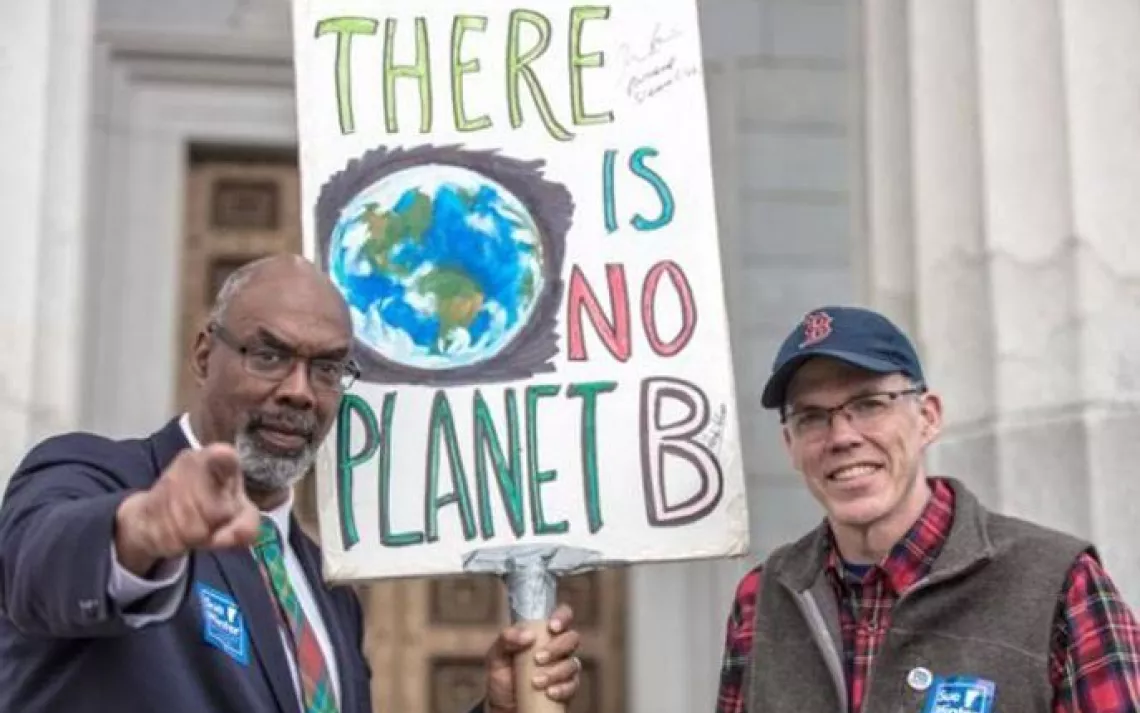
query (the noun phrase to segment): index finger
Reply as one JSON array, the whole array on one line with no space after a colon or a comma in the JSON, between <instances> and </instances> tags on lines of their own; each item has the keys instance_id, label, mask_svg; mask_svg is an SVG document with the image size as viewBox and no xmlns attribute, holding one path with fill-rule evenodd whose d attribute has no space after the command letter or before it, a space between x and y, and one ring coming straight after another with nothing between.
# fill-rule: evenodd
<instances>
[{"instance_id":1,"label":"index finger","mask_svg":"<svg viewBox=\"0 0 1140 713\"><path fill-rule=\"evenodd\" d=\"M222 443L216 443L206 446L202 449L205 466L211 478L212 483L226 490L240 489L241 484L239 459L236 451L232 446Z\"/></svg>"}]
</instances>

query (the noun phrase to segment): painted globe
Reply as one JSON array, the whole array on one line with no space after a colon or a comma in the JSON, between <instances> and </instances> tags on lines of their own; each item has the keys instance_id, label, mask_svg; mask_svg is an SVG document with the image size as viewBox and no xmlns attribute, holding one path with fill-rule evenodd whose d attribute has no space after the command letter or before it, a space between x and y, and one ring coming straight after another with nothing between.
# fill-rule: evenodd
<instances>
[{"instance_id":1,"label":"painted globe","mask_svg":"<svg viewBox=\"0 0 1140 713\"><path fill-rule=\"evenodd\" d=\"M478 364L497 356L532 318L543 283L542 238L527 207L503 186L478 173L462 167L434 164L412 167L385 176L358 193L341 212L329 242L329 274L349 304L357 338L384 360L422 370L443 370Z\"/></svg>"}]
</instances>

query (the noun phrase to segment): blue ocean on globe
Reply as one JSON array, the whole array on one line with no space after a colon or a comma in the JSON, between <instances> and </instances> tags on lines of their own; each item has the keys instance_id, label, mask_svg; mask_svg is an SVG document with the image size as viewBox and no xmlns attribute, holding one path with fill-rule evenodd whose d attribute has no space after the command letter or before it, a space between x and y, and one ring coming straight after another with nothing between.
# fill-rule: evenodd
<instances>
[{"instance_id":1,"label":"blue ocean on globe","mask_svg":"<svg viewBox=\"0 0 1140 713\"><path fill-rule=\"evenodd\" d=\"M503 186L478 173L461 167L434 164L413 167L388 175L359 193L342 211L329 243L330 276L349 304L357 337L378 355L397 364L420 369L442 370L481 363L499 354L531 319L544 283L541 234L527 208Z\"/></svg>"}]
</instances>

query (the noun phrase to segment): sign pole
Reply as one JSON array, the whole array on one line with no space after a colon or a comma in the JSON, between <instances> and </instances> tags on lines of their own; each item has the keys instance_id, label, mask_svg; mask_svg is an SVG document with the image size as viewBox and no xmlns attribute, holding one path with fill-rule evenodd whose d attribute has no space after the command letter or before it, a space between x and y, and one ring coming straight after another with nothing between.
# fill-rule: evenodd
<instances>
[{"instance_id":1,"label":"sign pole","mask_svg":"<svg viewBox=\"0 0 1140 713\"><path fill-rule=\"evenodd\" d=\"M519 713L564 713L566 706L551 699L531 684L537 669L533 653L551 640L548 622L557 605L557 577L549 570L545 561L537 556L508 561L508 570L505 576L511 623L524 625L536 638L532 648L517 655L515 659L515 693Z\"/></svg>"},{"instance_id":2,"label":"sign pole","mask_svg":"<svg viewBox=\"0 0 1140 713\"><path fill-rule=\"evenodd\" d=\"M538 668L533 655L552 639L547 623L557 607L557 584L560 577L596 569L603 564L599 553L584 549L560 546L521 545L476 550L467 556L464 571L475 573L492 573L503 577L507 588L508 606L512 625L521 624L535 636L534 645L515 657L516 699L519 713L565 713L565 705L552 700L531 684Z\"/></svg>"}]
</instances>

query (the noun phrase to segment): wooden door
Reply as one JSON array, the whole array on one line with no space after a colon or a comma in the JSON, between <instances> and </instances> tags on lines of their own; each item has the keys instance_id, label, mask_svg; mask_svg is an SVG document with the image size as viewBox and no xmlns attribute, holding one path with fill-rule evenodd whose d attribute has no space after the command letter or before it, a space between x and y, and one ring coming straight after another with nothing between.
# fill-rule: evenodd
<instances>
[{"instance_id":1,"label":"wooden door","mask_svg":"<svg viewBox=\"0 0 1140 713\"><path fill-rule=\"evenodd\" d=\"M374 709L379 713L463 713L483 692L483 652L506 621L504 588L496 577L459 576L441 579L388 581L357 587L366 613L366 652L372 665ZM228 274L245 262L271 253L300 252L299 187L295 156L292 152L198 149L191 152L187 176L186 219L181 296L181 342L178 389L179 408L185 408L195 387L187 365L192 340L205 321L214 296ZM625 713L624 613L625 599L624 571L613 570L567 578L560 583L560 598L572 604L583 639L584 684L570 713ZM297 512L307 531L316 536L312 478L298 488Z\"/></svg>"}]
</instances>

